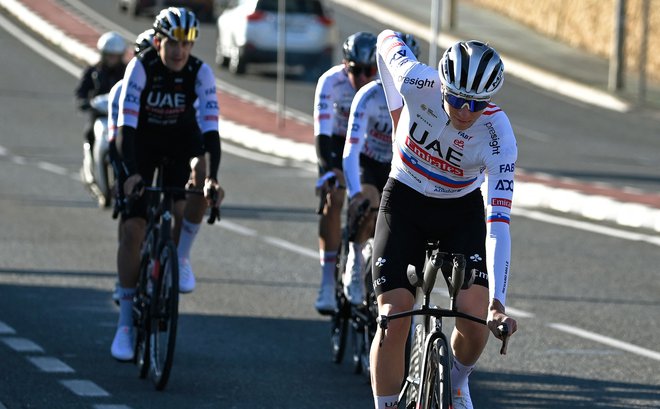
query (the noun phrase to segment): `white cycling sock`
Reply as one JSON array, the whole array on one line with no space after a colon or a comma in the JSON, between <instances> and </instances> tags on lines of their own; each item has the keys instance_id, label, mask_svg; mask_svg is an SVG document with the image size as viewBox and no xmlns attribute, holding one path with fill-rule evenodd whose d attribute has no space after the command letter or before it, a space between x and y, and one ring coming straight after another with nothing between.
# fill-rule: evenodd
<instances>
[{"instance_id":1,"label":"white cycling sock","mask_svg":"<svg viewBox=\"0 0 660 409\"><path fill-rule=\"evenodd\" d=\"M389 396L374 396L375 409L398 409L398 395L391 395Z\"/></svg>"},{"instance_id":2,"label":"white cycling sock","mask_svg":"<svg viewBox=\"0 0 660 409\"><path fill-rule=\"evenodd\" d=\"M473 370L475 366L474 365L468 366L461 364L454 356L453 360L453 364L451 370L451 378L453 393L454 395L463 396L469 396L468 378L470 374Z\"/></svg>"},{"instance_id":3,"label":"white cycling sock","mask_svg":"<svg viewBox=\"0 0 660 409\"><path fill-rule=\"evenodd\" d=\"M197 234L201 226L201 223L198 224L190 222L184 218L183 219L177 251L179 259L190 259L190 254L191 248Z\"/></svg>"},{"instance_id":4,"label":"white cycling sock","mask_svg":"<svg viewBox=\"0 0 660 409\"><path fill-rule=\"evenodd\" d=\"M349 265L362 264L362 244L354 242L349 242L349 253L348 255ZM348 271L347 267L346 275L352 273L352 271Z\"/></svg>"},{"instance_id":5,"label":"white cycling sock","mask_svg":"<svg viewBox=\"0 0 660 409\"><path fill-rule=\"evenodd\" d=\"M118 326L126 326L133 327L133 315L132 317L133 299L137 289L133 288L126 288L119 286L119 301L120 311L119 315Z\"/></svg>"},{"instance_id":6,"label":"white cycling sock","mask_svg":"<svg viewBox=\"0 0 660 409\"><path fill-rule=\"evenodd\" d=\"M337 251L328 251L320 250L320 263L322 271L322 275L321 286L330 285L335 286L335 272Z\"/></svg>"}]
</instances>

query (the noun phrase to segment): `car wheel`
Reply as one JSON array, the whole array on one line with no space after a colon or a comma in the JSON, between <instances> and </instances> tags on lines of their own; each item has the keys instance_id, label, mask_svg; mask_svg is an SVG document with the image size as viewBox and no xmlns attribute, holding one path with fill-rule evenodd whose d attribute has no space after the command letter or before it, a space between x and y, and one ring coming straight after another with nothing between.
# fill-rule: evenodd
<instances>
[{"instance_id":1,"label":"car wheel","mask_svg":"<svg viewBox=\"0 0 660 409\"><path fill-rule=\"evenodd\" d=\"M232 74L241 75L246 72L246 66L247 66L244 54L244 48L234 45L231 50L229 61L229 70Z\"/></svg>"},{"instance_id":2,"label":"car wheel","mask_svg":"<svg viewBox=\"0 0 660 409\"><path fill-rule=\"evenodd\" d=\"M222 43L221 42L220 33L218 33L216 45L216 60L215 58L216 64L220 67L224 67L226 68L229 64L229 58L223 55Z\"/></svg>"}]
</instances>

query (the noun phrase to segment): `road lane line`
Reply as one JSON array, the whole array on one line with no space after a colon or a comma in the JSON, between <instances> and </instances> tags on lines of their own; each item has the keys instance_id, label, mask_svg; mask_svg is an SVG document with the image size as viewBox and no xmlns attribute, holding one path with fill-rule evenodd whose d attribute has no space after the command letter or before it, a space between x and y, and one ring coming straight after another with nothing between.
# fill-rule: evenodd
<instances>
[{"instance_id":1,"label":"road lane line","mask_svg":"<svg viewBox=\"0 0 660 409\"><path fill-rule=\"evenodd\" d=\"M1 321L0 322L0 334L7 335L11 335L16 333L16 332L12 327Z\"/></svg>"},{"instance_id":2,"label":"road lane line","mask_svg":"<svg viewBox=\"0 0 660 409\"><path fill-rule=\"evenodd\" d=\"M300 246L294 243L278 238L270 236L263 236L263 241L276 247L282 248L313 259L318 259L319 255L318 251Z\"/></svg>"},{"instance_id":3,"label":"road lane line","mask_svg":"<svg viewBox=\"0 0 660 409\"><path fill-rule=\"evenodd\" d=\"M44 351L42 347L32 341L28 339L16 337L5 337L0 339L3 342L15 351L18 352L39 352L43 353Z\"/></svg>"},{"instance_id":4,"label":"road lane line","mask_svg":"<svg viewBox=\"0 0 660 409\"><path fill-rule=\"evenodd\" d=\"M67 72L77 78L81 77L83 70L81 67L77 66L37 41L32 37L28 35L21 29L2 15L0 13L0 25L8 32L28 47Z\"/></svg>"},{"instance_id":5,"label":"road lane line","mask_svg":"<svg viewBox=\"0 0 660 409\"><path fill-rule=\"evenodd\" d=\"M93 382L88 380L77 380L60 380L60 383L67 388L76 395L84 397L107 397L112 395Z\"/></svg>"},{"instance_id":6,"label":"road lane line","mask_svg":"<svg viewBox=\"0 0 660 409\"><path fill-rule=\"evenodd\" d=\"M52 373L74 373L75 370L62 361L56 358L52 357L28 357L29 361L40 369L45 372Z\"/></svg>"},{"instance_id":7,"label":"road lane line","mask_svg":"<svg viewBox=\"0 0 660 409\"><path fill-rule=\"evenodd\" d=\"M255 237L258 235L257 231L241 225L223 219L218 225L220 227L245 236L251 237Z\"/></svg>"},{"instance_id":8,"label":"road lane line","mask_svg":"<svg viewBox=\"0 0 660 409\"><path fill-rule=\"evenodd\" d=\"M572 326L560 323L551 323L546 325L551 328L600 343L638 355L660 361L660 353L658 352L641 347L622 341Z\"/></svg>"},{"instance_id":9,"label":"road lane line","mask_svg":"<svg viewBox=\"0 0 660 409\"><path fill-rule=\"evenodd\" d=\"M35 165L39 168L46 171L60 175L66 176L69 173L67 169L61 166L53 164L48 162L40 161Z\"/></svg>"},{"instance_id":10,"label":"road lane line","mask_svg":"<svg viewBox=\"0 0 660 409\"><path fill-rule=\"evenodd\" d=\"M568 218L562 217L539 211L517 208L514 207L512 214L543 222L601 234L617 238L633 241L638 241L648 243L656 246L660 246L660 236L651 235L623 230Z\"/></svg>"}]
</instances>

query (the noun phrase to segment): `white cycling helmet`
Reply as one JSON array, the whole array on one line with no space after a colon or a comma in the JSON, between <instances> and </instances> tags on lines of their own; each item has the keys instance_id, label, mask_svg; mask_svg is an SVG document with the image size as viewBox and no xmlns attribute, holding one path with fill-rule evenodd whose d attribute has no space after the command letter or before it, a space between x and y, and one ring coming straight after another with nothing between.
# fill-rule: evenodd
<instances>
[{"instance_id":1,"label":"white cycling helmet","mask_svg":"<svg viewBox=\"0 0 660 409\"><path fill-rule=\"evenodd\" d=\"M103 54L124 54L126 48L126 44L123 38L118 33L114 32L107 32L100 36L97 42L97 49Z\"/></svg>"},{"instance_id":2,"label":"white cycling helmet","mask_svg":"<svg viewBox=\"0 0 660 409\"><path fill-rule=\"evenodd\" d=\"M447 92L460 97L476 100L488 100L502 87L504 76L504 66L499 54L490 46L478 41L472 40L465 42L458 42L445 51L438 65L441 81Z\"/></svg>"},{"instance_id":3,"label":"white cycling helmet","mask_svg":"<svg viewBox=\"0 0 660 409\"><path fill-rule=\"evenodd\" d=\"M194 13L186 8L180 7L171 7L161 10L154 22L153 27L157 33L160 33L175 41L189 41L193 42L198 38L199 32L199 23Z\"/></svg>"}]
</instances>

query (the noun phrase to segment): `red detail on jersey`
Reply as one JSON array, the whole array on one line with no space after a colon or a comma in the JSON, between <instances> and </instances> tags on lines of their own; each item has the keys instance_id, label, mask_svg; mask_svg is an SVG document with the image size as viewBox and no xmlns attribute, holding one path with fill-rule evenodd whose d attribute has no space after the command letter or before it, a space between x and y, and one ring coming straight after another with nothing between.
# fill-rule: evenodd
<instances>
[{"instance_id":1,"label":"red detail on jersey","mask_svg":"<svg viewBox=\"0 0 660 409\"><path fill-rule=\"evenodd\" d=\"M330 114L319 114L317 117L318 120L323 120L332 118Z\"/></svg>"},{"instance_id":2,"label":"red detail on jersey","mask_svg":"<svg viewBox=\"0 0 660 409\"><path fill-rule=\"evenodd\" d=\"M508 199L500 198L492 198L491 203L492 206L499 206L504 207L511 208L512 201Z\"/></svg>"},{"instance_id":3,"label":"red detail on jersey","mask_svg":"<svg viewBox=\"0 0 660 409\"><path fill-rule=\"evenodd\" d=\"M351 144L355 144L359 143L359 138L352 137L349 139L349 143Z\"/></svg>"},{"instance_id":4,"label":"red detail on jersey","mask_svg":"<svg viewBox=\"0 0 660 409\"><path fill-rule=\"evenodd\" d=\"M483 115L487 115L489 116L502 111L500 108L498 108L492 111L484 111ZM489 107L490 109L490 106Z\"/></svg>"},{"instance_id":5,"label":"red detail on jersey","mask_svg":"<svg viewBox=\"0 0 660 409\"><path fill-rule=\"evenodd\" d=\"M216 121L218 120L218 116L210 115L208 115L203 117L203 120L208 121Z\"/></svg>"},{"instance_id":6,"label":"red detail on jersey","mask_svg":"<svg viewBox=\"0 0 660 409\"><path fill-rule=\"evenodd\" d=\"M443 160L432 155L428 152L418 145L408 136L405 143L407 147L411 149L413 153L419 157L423 160L435 166L444 171L446 171L458 176L463 176L464 174L463 170Z\"/></svg>"}]
</instances>

